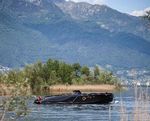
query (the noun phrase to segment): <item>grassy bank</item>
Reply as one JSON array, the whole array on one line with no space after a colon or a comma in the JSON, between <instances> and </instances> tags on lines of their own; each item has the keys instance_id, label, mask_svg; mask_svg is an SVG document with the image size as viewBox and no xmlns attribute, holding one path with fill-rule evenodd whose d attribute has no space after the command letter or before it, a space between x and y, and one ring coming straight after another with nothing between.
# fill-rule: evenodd
<instances>
[{"instance_id":1,"label":"grassy bank","mask_svg":"<svg viewBox=\"0 0 150 121\"><path fill-rule=\"evenodd\" d=\"M44 89L40 90L42 92L38 92L37 90L37 94L41 94L39 93L45 94L43 93L50 94L57 94L66 93L70 93L74 90L81 90L83 92L113 92L117 89L115 85L108 85L104 84L106 85L55 85L47 87L46 87L45 91ZM19 88L16 86L12 84L0 84L0 96L5 96L14 95L15 92L17 96L18 95L31 95L33 94L32 92L32 88L31 90L30 86L20 86Z\"/></svg>"},{"instance_id":2,"label":"grassy bank","mask_svg":"<svg viewBox=\"0 0 150 121\"><path fill-rule=\"evenodd\" d=\"M55 85L50 87L50 91L52 91L54 93L61 93L64 92L62 93L71 92L74 90L79 90L83 92L111 92L115 91L116 87L113 85Z\"/></svg>"}]
</instances>

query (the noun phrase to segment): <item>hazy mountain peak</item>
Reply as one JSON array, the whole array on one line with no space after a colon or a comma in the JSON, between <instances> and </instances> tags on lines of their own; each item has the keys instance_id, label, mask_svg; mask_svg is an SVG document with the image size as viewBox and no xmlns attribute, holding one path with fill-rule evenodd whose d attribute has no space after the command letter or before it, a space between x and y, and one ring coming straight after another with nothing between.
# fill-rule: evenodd
<instances>
[{"instance_id":1,"label":"hazy mountain peak","mask_svg":"<svg viewBox=\"0 0 150 121\"><path fill-rule=\"evenodd\" d=\"M100 5L96 4L94 5L84 2L79 2L75 3L77 2L67 1L69 2L57 3L57 7L58 5L62 10L65 14L66 13L70 14L73 18L78 19L89 19L89 17L92 17L97 15L104 14L108 12L115 11L116 13L116 11L112 9L105 5Z\"/></svg>"}]
</instances>

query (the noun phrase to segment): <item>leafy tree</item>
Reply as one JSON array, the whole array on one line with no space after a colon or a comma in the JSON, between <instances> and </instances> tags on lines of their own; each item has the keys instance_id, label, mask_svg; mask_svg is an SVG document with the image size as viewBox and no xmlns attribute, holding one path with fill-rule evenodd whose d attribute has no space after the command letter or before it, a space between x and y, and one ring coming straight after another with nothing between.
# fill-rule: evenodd
<instances>
[{"instance_id":1,"label":"leafy tree","mask_svg":"<svg viewBox=\"0 0 150 121\"><path fill-rule=\"evenodd\" d=\"M88 66L82 66L78 63L70 64L56 60L49 59L45 64L41 63L40 61L36 63L31 65L27 65L24 69L16 70L12 70L6 73L1 73L0 76L0 80L2 83L19 84L26 85L26 87L30 86L33 92L41 91L46 87L48 87L54 84L99 84L113 84L115 83L117 79L113 77L113 73L108 72L104 71L100 71L98 67L96 66L95 65L94 72L94 76L90 71L90 70Z\"/></svg>"},{"instance_id":2,"label":"leafy tree","mask_svg":"<svg viewBox=\"0 0 150 121\"><path fill-rule=\"evenodd\" d=\"M61 63L57 60L54 60L53 65L54 63L54 69L56 72L57 73L59 69L59 63Z\"/></svg>"},{"instance_id":3,"label":"leafy tree","mask_svg":"<svg viewBox=\"0 0 150 121\"><path fill-rule=\"evenodd\" d=\"M32 92L39 91L40 91L43 84L45 84L43 78L42 79L43 73L43 64L40 62L35 63L37 64L31 65L26 67L25 70L26 76L30 85L32 90L34 91Z\"/></svg>"},{"instance_id":4,"label":"leafy tree","mask_svg":"<svg viewBox=\"0 0 150 121\"><path fill-rule=\"evenodd\" d=\"M12 70L8 72L6 78L7 76L7 82L11 84L22 83L24 83L25 79L25 77L23 71L17 70Z\"/></svg>"},{"instance_id":5,"label":"leafy tree","mask_svg":"<svg viewBox=\"0 0 150 121\"><path fill-rule=\"evenodd\" d=\"M88 76L89 76L90 72L89 68L87 66L83 66L81 69L81 74Z\"/></svg>"},{"instance_id":6,"label":"leafy tree","mask_svg":"<svg viewBox=\"0 0 150 121\"><path fill-rule=\"evenodd\" d=\"M74 63L72 66L75 73L75 76L78 77L81 75L81 65L78 63Z\"/></svg>"},{"instance_id":7,"label":"leafy tree","mask_svg":"<svg viewBox=\"0 0 150 121\"><path fill-rule=\"evenodd\" d=\"M144 15L144 18L150 21L150 10L145 12L147 13Z\"/></svg>"},{"instance_id":8,"label":"leafy tree","mask_svg":"<svg viewBox=\"0 0 150 121\"><path fill-rule=\"evenodd\" d=\"M98 66L95 66L94 69L94 78L95 78L100 75L100 70Z\"/></svg>"},{"instance_id":9,"label":"leafy tree","mask_svg":"<svg viewBox=\"0 0 150 121\"><path fill-rule=\"evenodd\" d=\"M59 62L60 61L56 60L49 59L46 64L49 70L54 70L58 71L59 67Z\"/></svg>"},{"instance_id":10,"label":"leafy tree","mask_svg":"<svg viewBox=\"0 0 150 121\"><path fill-rule=\"evenodd\" d=\"M72 77L73 69L71 65L65 63L61 63L59 68L58 75L61 79L64 84L71 84L72 82Z\"/></svg>"},{"instance_id":11,"label":"leafy tree","mask_svg":"<svg viewBox=\"0 0 150 121\"><path fill-rule=\"evenodd\" d=\"M0 73L0 83L3 82L3 75L4 74Z\"/></svg>"}]
</instances>

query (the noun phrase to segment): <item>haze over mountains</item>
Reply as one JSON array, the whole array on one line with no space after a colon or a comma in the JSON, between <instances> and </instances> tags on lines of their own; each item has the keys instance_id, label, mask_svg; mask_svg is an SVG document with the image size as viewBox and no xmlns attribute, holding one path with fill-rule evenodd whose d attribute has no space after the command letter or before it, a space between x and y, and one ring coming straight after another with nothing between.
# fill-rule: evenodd
<instances>
[{"instance_id":1,"label":"haze over mountains","mask_svg":"<svg viewBox=\"0 0 150 121\"><path fill-rule=\"evenodd\" d=\"M104 65L109 64L118 67L128 68L137 67L143 68L145 67L150 68L150 29L146 20L119 12L107 6L103 5L93 5L86 3L82 2L82 3L67 2L63 0L0 0L0 65L11 67L19 67L23 66L28 63L32 63L38 60L46 61L49 58L61 59L70 63L75 62L79 62L82 64L87 64L93 67L95 64Z\"/></svg>"}]
</instances>

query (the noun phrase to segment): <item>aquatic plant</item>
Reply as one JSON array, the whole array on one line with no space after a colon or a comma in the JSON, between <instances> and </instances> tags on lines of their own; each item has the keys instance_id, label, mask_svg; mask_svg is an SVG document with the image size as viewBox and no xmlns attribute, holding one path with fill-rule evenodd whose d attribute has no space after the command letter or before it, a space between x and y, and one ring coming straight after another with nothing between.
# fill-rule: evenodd
<instances>
[{"instance_id":1,"label":"aquatic plant","mask_svg":"<svg viewBox=\"0 0 150 121\"><path fill-rule=\"evenodd\" d=\"M132 112L128 112L126 108L123 104L123 100L121 98L120 105L120 109L121 113L120 120L122 121L126 121L130 120L135 121L149 121L150 117L150 115L149 108L150 104L149 100L150 98L148 94L148 87L149 89L148 85L145 89L142 89L142 87L137 87L137 85L135 85L134 89L135 93L134 104L133 108L134 107Z\"/></svg>"},{"instance_id":2,"label":"aquatic plant","mask_svg":"<svg viewBox=\"0 0 150 121\"><path fill-rule=\"evenodd\" d=\"M11 90L11 94L9 96L1 98L0 103L0 111L1 109L0 117L0 121L5 121L3 120L11 119L15 121L15 120L19 119L19 118L27 115L29 111L29 109L27 105L27 101L28 97L27 93L24 90L24 93L22 93L22 89L19 83L14 86L16 86L15 88ZM11 111L12 115L8 115L6 114L10 113ZM27 96L24 96L25 95Z\"/></svg>"}]
</instances>

